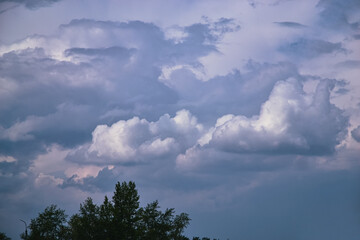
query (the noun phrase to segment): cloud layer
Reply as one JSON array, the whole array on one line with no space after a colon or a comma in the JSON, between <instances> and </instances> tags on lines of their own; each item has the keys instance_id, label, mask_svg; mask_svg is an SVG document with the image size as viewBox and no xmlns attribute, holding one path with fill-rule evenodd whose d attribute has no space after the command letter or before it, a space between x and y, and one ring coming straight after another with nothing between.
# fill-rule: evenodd
<instances>
[{"instance_id":1,"label":"cloud layer","mask_svg":"<svg viewBox=\"0 0 360 240\"><path fill-rule=\"evenodd\" d=\"M358 182L360 141L359 28L360 5L357 0L251 1L176 1L171 4L167 1L87 1L85 5L80 1L27 1L13 0L0 2L0 231L8 230L15 240L23 229L18 219L29 220L48 204L55 203L73 213L87 195L99 202L106 193L109 197L116 181L132 180L136 182L144 202L159 200L161 205L190 213L194 226L188 233L223 239L227 238L272 239L298 238L337 239L341 236L351 240L359 236L354 204L360 195ZM341 216L341 222L334 220L334 216Z\"/></svg>"}]
</instances>

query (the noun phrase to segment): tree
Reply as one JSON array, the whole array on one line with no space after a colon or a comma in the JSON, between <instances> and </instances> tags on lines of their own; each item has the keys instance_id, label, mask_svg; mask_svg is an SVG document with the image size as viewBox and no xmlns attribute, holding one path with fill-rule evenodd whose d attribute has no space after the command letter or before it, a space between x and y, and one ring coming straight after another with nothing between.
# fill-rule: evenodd
<instances>
[{"instance_id":1,"label":"tree","mask_svg":"<svg viewBox=\"0 0 360 240\"><path fill-rule=\"evenodd\" d=\"M184 236L182 234L185 228L189 225L190 219L187 213L182 213L179 215L175 216L174 220L173 221L173 229L170 236L171 238L169 239L179 240L184 239Z\"/></svg>"},{"instance_id":2,"label":"tree","mask_svg":"<svg viewBox=\"0 0 360 240\"><path fill-rule=\"evenodd\" d=\"M71 234L73 240L93 240L100 239L101 232L100 223L99 207L94 204L92 198L87 198L83 204L80 204L80 208L79 213L72 216L70 220Z\"/></svg>"},{"instance_id":3,"label":"tree","mask_svg":"<svg viewBox=\"0 0 360 240\"><path fill-rule=\"evenodd\" d=\"M114 215L113 217L114 208L112 204L108 199L106 195L103 203L100 207L99 212L99 221L100 221L99 225L101 229L101 239L106 240L110 240L114 239L113 226L112 227L114 220Z\"/></svg>"},{"instance_id":4,"label":"tree","mask_svg":"<svg viewBox=\"0 0 360 240\"><path fill-rule=\"evenodd\" d=\"M172 214L171 210L167 210L163 213L157 209L159 209L158 201L154 201L154 202L149 204L144 208L139 209L139 215L141 220L139 225L139 229L142 234L141 237L143 239L169 239L169 234L172 228L171 225L171 220Z\"/></svg>"},{"instance_id":5,"label":"tree","mask_svg":"<svg viewBox=\"0 0 360 240\"><path fill-rule=\"evenodd\" d=\"M45 240L62 240L69 239L69 229L65 222L67 217L64 210L60 209L55 205L51 205L45 209L44 212L40 213L37 218L31 220L31 222L29 226L30 232L29 236L28 236L27 240L36 240L40 239ZM22 239L27 239L23 233L21 236Z\"/></svg>"},{"instance_id":6,"label":"tree","mask_svg":"<svg viewBox=\"0 0 360 240\"><path fill-rule=\"evenodd\" d=\"M139 206L139 196L134 182L130 181L129 183L124 182L122 183L118 182L115 187L115 191L113 197L113 219L114 235L115 239L138 239L137 227L139 220L138 210Z\"/></svg>"},{"instance_id":7,"label":"tree","mask_svg":"<svg viewBox=\"0 0 360 240\"><path fill-rule=\"evenodd\" d=\"M55 204L46 208L44 212L39 214L37 218L31 220L29 227L31 233L27 239L54 240L63 240L67 239L76 240L97 240L95 239L108 240L118 239L125 240L144 240L189 240L183 234L184 229L188 226L190 219L187 213L182 213L176 216L173 208L167 209L163 212L160 209L158 201L155 201L149 204L144 208L139 207L139 197L135 183L130 181L116 184L114 194L111 201L105 196L103 204L98 207L91 198L87 198L80 206L79 212L71 217L68 224L66 218L65 211L57 208ZM26 239L23 233L21 238Z\"/></svg>"},{"instance_id":8,"label":"tree","mask_svg":"<svg viewBox=\"0 0 360 240\"><path fill-rule=\"evenodd\" d=\"M140 239L152 239L156 240L177 239L184 239L184 236L181 235L184 229L188 224L190 220L186 214L181 214L174 217L174 209L166 209L164 213L159 210L158 200L153 202L147 205L144 209L142 207L139 211L140 218L141 220L139 229L142 234Z\"/></svg>"},{"instance_id":9,"label":"tree","mask_svg":"<svg viewBox=\"0 0 360 240\"><path fill-rule=\"evenodd\" d=\"M7 237L5 233L1 232L0 233L0 240L11 240L11 238Z\"/></svg>"}]
</instances>

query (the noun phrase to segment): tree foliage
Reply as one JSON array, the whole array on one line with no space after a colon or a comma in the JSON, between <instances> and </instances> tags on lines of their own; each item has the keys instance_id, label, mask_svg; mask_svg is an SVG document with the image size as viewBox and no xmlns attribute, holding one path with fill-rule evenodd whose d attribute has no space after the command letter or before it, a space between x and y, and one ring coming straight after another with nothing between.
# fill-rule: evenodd
<instances>
[{"instance_id":1,"label":"tree foliage","mask_svg":"<svg viewBox=\"0 0 360 240\"><path fill-rule=\"evenodd\" d=\"M184 236L182 236L182 233L189 223L190 219L187 214L183 213L179 215L174 216L174 209L166 209L164 213L159 210L160 207L157 200L152 203L148 204L145 208L140 208L139 213L140 219L141 239L176 239L184 239Z\"/></svg>"},{"instance_id":2,"label":"tree foliage","mask_svg":"<svg viewBox=\"0 0 360 240\"><path fill-rule=\"evenodd\" d=\"M62 240L69 239L69 230L67 224L66 226L67 220L66 222L67 215L65 215L65 211L60 209L55 205L50 205L43 212L39 214L37 218L31 220L29 227L30 231L31 231L30 235L26 239L26 235L22 234L22 238L28 240Z\"/></svg>"},{"instance_id":3,"label":"tree foliage","mask_svg":"<svg viewBox=\"0 0 360 240\"><path fill-rule=\"evenodd\" d=\"M32 219L29 226L30 232L28 238L22 233L22 239L57 240L93 240L97 239L106 240L120 239L127 240L140 240L144 239L155 240L178 240L189 239L182 235L184 230L188 225L190 220L188 214L182 213L176 216L173 208L167 209L162 213L158 201L147 204L146 207L139 207L139 196L134 182L118 182L115 187L115 191L111 202L106 195L103 202L100 206L96 205L91 198L87 198L80 206L79 212L70 217L68 222L64 210L58 209L56 205L52 205L48 207L34 219Z\"/></svg>"},{"instance_id":4,"label":"tree foliage","mask_svg":"<svg viewBox=\"0 0 360 240\"><path fill-rule=\"evenodd\" d=\"M12 240L8 237L7 237L5 233L1 232L0 233L0 240Z\"/></svg>"},{"instance_id":5,"label":"tree foliage","mask_svg":"<svg viewBox=\"0 0 360 240\"><path fill-rule=\"evenodd\" d=\"M119 181L115 187L115 191L113 197L113 220L112 222L115 239L138 239L139 235L137 229L137 225L140 219L138 214L139 210L139 198L140 198L136 189L135 183L130 181L129 183L124 182L120 184Z\"/></svg>"}]
</instances>

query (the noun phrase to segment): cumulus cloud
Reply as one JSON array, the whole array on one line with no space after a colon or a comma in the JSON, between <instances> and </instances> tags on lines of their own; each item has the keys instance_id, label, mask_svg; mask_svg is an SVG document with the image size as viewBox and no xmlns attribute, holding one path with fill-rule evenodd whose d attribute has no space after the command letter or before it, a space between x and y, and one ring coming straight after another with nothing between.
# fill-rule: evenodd
<instances>
[{"instance_id":1,"label":"cumulus cloud","mask_svg":"<svg viewBox=\"0 0 360 240\"><path fill-rule=\"evenodd\" d=\"M188 110L181 110L172 118L167 114L163 115L157 122L150 122L145 119L141 119L137 117L127 120L121 120L110 126L104 125L100 125L96 127L92 134L92 141L90 145L85 145L78 148L73 152L69 154L68 159L79 161L104 163L108 162L113 163L131 163L142 162L157 157L161 157L165 155L171 155L175 153L180 152L195 143L197 139L203 131L203 126L197 122L197 120ZM77 160L81 154L86 159Z\"/></svg>"},{"instance_id":2,"label":"cumulus cloud","mask_svg":"<svg viewBox=\"0 0 360 240\"><path fill-rule=\"evenodd\" d=\"M190 165L193 157L195 162L200 161L199 156L203 156L202 151L206 151L210 148L222 151L236 153L255 153L288 154L321 155L328 154L334 152L335 148L346 135L348 123L348 119L344 117L342 111L334 105L330 103L330 92L334 86L330 81L326 80L320 81L314 93L308 93L304 92L302 84L298 81L294 79L287 79L289 80L277 82L267 101L261 107L260 114L249 118L241 115L226 115L218 119L214 127L213 127L199 139L198 144L186 151L186 153L178 156L177 161L178 165Z\"/></svg>"},{"instance_id":3,"label":"cumulus cloud","mask_svg":"<svg viewBox=\"0 0 360 240\"><path fill-rule=\"evenodd\" d=\"M346 118L342 117L340 109L330 104L329 99L330 83L325 81L319 84L314 96L308 95L302 91L302 86L295 80L291 79L284 82L278 82L274 88L267 102L262 105L261 111L258 117L250 118L245 118L241 116L228 115L218 119L210 144L214 144L222 149L232 151L273 151L282 150L285 152L294 152L322 153L331 152L340 140L338 136L347 126Z\"/></svg>"}]
</instances>

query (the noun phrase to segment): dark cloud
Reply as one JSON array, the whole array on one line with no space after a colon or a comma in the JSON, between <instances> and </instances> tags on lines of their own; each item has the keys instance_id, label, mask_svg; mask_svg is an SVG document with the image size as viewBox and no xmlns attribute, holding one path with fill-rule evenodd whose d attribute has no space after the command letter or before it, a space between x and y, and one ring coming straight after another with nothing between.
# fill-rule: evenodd
<instances>
[{"instance_id":1,"label":"dark cloud","mask_svg":"<svg viewBox=\"0 0 360 240\"><path fill-rule=\"evenodd\" d=\"M336 67L347 68L351 68L355 69L360 67L360 61L356 60L345 60L347 61L343 61L336 64Z\"/></svg>"},{"instance_id":2,"label":"dark cloud","mask_svg":"<svg viewBox=\"0 0 360 240\"><path fill-rule=\"evenodd\" d=\"M320 24L324 27L335 30L357 30L359 27L359 22L351 21L352 17L357 16L360 11L360 2L357 0L320 0L316 6L321 10L320 15Z\"/></svg>"},{"instance_id":3,"label":"dark cloud","mask_svg":"<svg viewBox=\"0 0 360 240\"><path fill-rule=\"evenodd\" d=\"M213 22L208 21L204 23L199 23L181 28L187 35L179 42L175 42L171 40L166 40L163 31L156 25L139 21L121 22L97 21L86 19L74 20L67 24L60 27L64 34L72 33L79 30L83 31L86 30L95 32L97 31L101 32L100 36L102 41L102 45L107 47L126 47L131 46L138 50L138 53L148 65L152 66L155 64L185 64L198 65L198 58L217 50L215 43L220 40L225 33L238 30L239 28L232 19L221 18L219 21ZM119 34L124 34L127 32L132 32L132 37L124 38ZM86 35L88 32L81 32ZM153 62L147 62L151 59Z\"/></svg>"},{"instance_id":4,"label":"dark cloud","mask_svg":"<svg viewBox=\"0 0 360 240\"><path fill-rule=\"evenodd\" d=\"M358 142L360 142L360 126L358 126L358 127L351 131L351 136Z\"/></svg>"},{"instance_id":5,"label":"dark cloud","mask_svg":"<svg viewBox=\"0 0 360 240\"><path fill-rule=\"evenodd\" d=\"M57 143L70 147L83 142L91 138L91 131L99 121L98 116L105 112L100 107L107 98L93 86L84 86L80 88L72 85L78 79L84 79L84 75L90 71L89 65L60 62L43 56L40 49L33 50L27 50L18 54L14 52L3 55L0 59L1 65L0 70L3 81L3 89L7 89L0 98L2 103L0 109L1 115L0 120L1 150L18 158L30 160L35 155L44 150L47 144ZM22 153L23 157L18 155Z\"/></svg>"},{"instance_id":6,"label":"dark cloud","mask_svg":"<svg viewBox=\"0 0 360 240\"><path fill-rule=\"evenodd\" d=\"M345 88L339 88L339 89L334 92L338 94L340 95L343 95L349 92L349 90Z\"/></svg>"},{"instance_id":7,"label":"dark cloud","mask_svg":"<svg viewBox=\"0 0 360 240\"><path fill-rule=\"evenodd\" d=\"M86 75L93 71L88 64L75 64L68 62L62 62L52 59L45 55L43 49L31 49L18 52L19 53L12 52L5 54L0 58L1 65L0 70L3 81L3 87L8 90L1 97L2 104L0 109L2 113L0 119L1 123L3 127L9 127L16 121L22 121L28 116L45 116L48 114L56 112L60 105L66 103L77 105L88 105L99 101L100 92L96 91L95 87L88 84L79 88L79 81L92 82ZM23 99L19 102L15 99Z\"/></svg>"},{"instance_id":8,"label":"dark cloud","mask_svg":"<svg viewBox=\"0 0 360 240\"><path fill-rule=\"evenodd\" d=\"M343 52L347 51L343 48L341 43L334 43L322 40L316 39L311 39L301 38L296 41L285 45L284 45L279 48L280 52L284 53L297 58L313 58L326 54L334 53L339 52Z\"/></svg>"},{"instance_id":9,"label":"dark cloud","mask_svg":"<svg viewBox=\"0 0 360 240\"><path fill-rule=\"evenodd\" d=\"M74 57L78 55L83 55L91 57L98 57L96 58L103 57L112 57L117 59L118 60L129 61L129 58L133 55L136 50L134 49L128 49L120 47L117 47L113 46L115 47L103 48L75 48L67 49L65 52L65 56L70 57L68 56Z\"/></svg>"},{"instance_id":10,"label":"dark cloud","mask_svg":"<svg viewBox=\"0 0 360 240\"><path fill-rule=\"evenodd\" d=\"M273 22L276 24L283 27L296 28L305 28L306 26L302 24L295 22L290 22L287 21L283 22Z\"/></svg>"},{"instance_id":11,"label":"dark cloud","mask_svg":"<svg viewBox=\"0 0 360 240\"><path fill-rule=\"evenodd\" d=\"M7 2L11 2L24 5L27 8L33 10L43 7L46 7L50 6L55 3L60 1L62 0L0 0L0 4L3 3ZM9 10L8 8L7 10Z\"/></svg>"},{"instance_id":12,"label":"dark cloud","mask_svg":"<svg viewBox=\"0 0 360 240\"><path fill-rule=\"evenodd\" d=\"M282 62L274 64L266 63L261 63L250 60L246 64L244 73L236 69L224 76L218 76L206 81L199 81L196 76L191 70L184 68L172 71L171 75L164 82L171 88L177 92L182 100L180 103L182 107L188 109L198 117L203 122L213 121L217 118L228 113L240 114L250 116L258 113L261 105L268 97L275 83L280 80L285 80L291 77L301 79L303 78L297 71L296 66L288 62Z\"/></svg>"},{"instance_id":13,"label":"dark cloud","mask_svg":"<svg viewBox=\"0 0 360 240\"><path fill-rule=\"evenodd\" d=\"M4 13L12 9L14 9L18 7L20 5L12 5L14 6L7 7L4 9L0 10L0 14ZM0 2L0 7L1 5L1 0Z\"/></svg>"}]
</instances>

